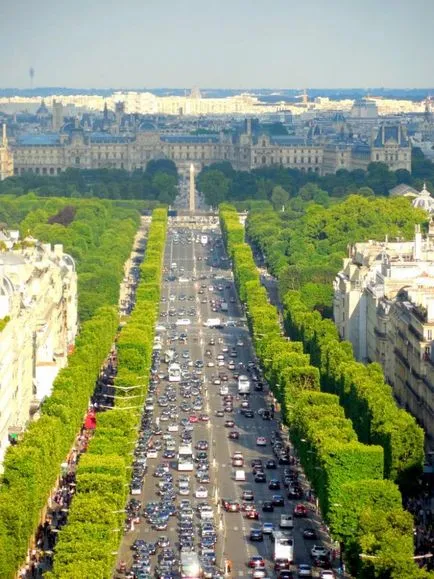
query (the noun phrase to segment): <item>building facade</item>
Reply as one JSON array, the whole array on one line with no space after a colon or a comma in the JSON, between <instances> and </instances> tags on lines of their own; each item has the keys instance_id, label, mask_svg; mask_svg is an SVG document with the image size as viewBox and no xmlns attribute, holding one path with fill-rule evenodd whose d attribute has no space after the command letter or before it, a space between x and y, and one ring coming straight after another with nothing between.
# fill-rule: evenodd
<instances>
[{"instance_id":1,"label":"building facade","mask_svg":"<svg viewBox=\"0 0 434 579\"><path fill-rule=\"evenodd\" d=\"M122 133L117 129L111 132L89 132L78 126L67 133L34 134L18 137L13 147L14 175L30 172L42 175L56 175L70 167L84 169L114 168L128 170L143 169L151 159L172 159L181 171L187 173L192 162L199 171L202 167L216 162L229 161L235 169L249 171L256 168L275 165L320 174L333 173L340 169L366 169L371 161L382 161L394 169L400 168L411 170L411 146L402 127L395 127L395 131L379 129L378 134L373 135L373 145L334 141L323 142L318 138L312 137L253 135L247 122L247 131L237 136L221 133L199 135L162 133L155 130L147 131L138 131L133 134Z\"/></svg>"},{"instance_id":2,"label":"building facade","mask_svg":"<svg viewBox=\"0 0 434 579\"><path fill-rule=\"evenodd\" d=\"M77 330L77 276L73 259L63 252L62 245L44 245L32 240L19 241L17 231L6 235L1 233L0 242L3 249L0 253L0 317L3 321L4 326L1 332L0 351L0 464L10 442L25 430L31 420L37 416L40 404L51 393L55 376L67 363L67 356L73 347Z\"/></svg>"},{"instance_id":3,"label":"building facade","mask_svg":"<svg viewBox=\"0 0 434 579\"><path fill-rule=\"evenodd\" d=\"M352 249L334 283L334 320L341 338L352 343L355 357L362 362L377 362L382 365L387 383L392 385L395 396L401 405L413 414L426 431L428 444L434 449L434 222L431 221L427 237L423 238L419 226L416 227L415 238L410 242L377 242L357 243Z\"/></svg>"}]
</instances>

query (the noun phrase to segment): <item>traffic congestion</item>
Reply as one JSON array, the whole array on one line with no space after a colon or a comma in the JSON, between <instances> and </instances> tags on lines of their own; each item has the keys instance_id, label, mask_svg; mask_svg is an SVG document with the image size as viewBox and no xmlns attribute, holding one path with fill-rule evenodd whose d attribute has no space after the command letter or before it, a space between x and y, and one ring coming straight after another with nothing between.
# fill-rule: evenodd
<instances>
[{"instance_id":1,"label":"traffic congestion","mask_svg":"<svg viewBox=\"0 0 434 579\"><path fill-rule=\"evenodd\" d=\"M335 578L334 563L337 555L318 516L314 497L294 455L286 431L279 422L279 413L253 352L243 311L237 297L232 274L216 218L211 216L206 223L181 223L171 220L166 248L159 320L156 330L149 390L144 410L139 440L134 450L135 460L125 524L125 535L119 553L115 577L142 579L150 577L166 578L275 577L282 579L301 577Z\"/></svg>"}]
</instances>

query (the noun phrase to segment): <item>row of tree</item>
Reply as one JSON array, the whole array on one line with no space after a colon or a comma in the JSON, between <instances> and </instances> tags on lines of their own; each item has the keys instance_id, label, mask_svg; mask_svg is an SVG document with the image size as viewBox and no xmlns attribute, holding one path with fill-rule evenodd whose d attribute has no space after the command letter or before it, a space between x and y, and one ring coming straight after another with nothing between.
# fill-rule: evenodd
<instances>
[{"instance_id":1,"label":"row of tree","mask_svg":"<svg viewBox=\"0 0 434 579\"><path fill-rule=\"evenodd\" d=\"M353 573L364 579L393 577L399 579L421 579L432 577L413 563L413 523L411 515L402 509L400 492L395 483L384 478L385 452L380 444L365 444L359 441L350 419L346 417L338 395L321 391L321 371L310 362L310 356L304 352L303 343L286 339L282 334L277 309L269 303L266 290L261 284L250 247L244 241L244 232L234 207L222 205L220 209L220 220L226 247L233 263L234 277L240 297L246 305L248 322L256 352L275 396L281 405L283 421L289 426L292 441L296 447L303 465L319 500L322 512L331 529L332 536L340 542Z\"/></svg>"},{"instance_id":2,"label":"row of tree","mask_svg":"<svg viewBox=\"0 0 434 579\"><path fill-rule=\"evenodd\" d=\"M43 242L64 243L65 249L77 259L78 279L82 289L78 305L84 319L73 353L68 360L68 367L61 371L54 382L52 395L42 405L40 419L30 425L18 445L9 447L5 455L3 480L0 489L0 566L2 577L14 577L19 564L25 559L30 539L34 535L39 522L41 512L60 473L60 466L67 455L81 426L100 367L112 344L118 325L118 312L113 305L118 303L120 281L123 276L123 264L131 249L134 236L140 217L137 211L112 207L112 201L86 201L58 199L43 200L32 194L15 199L10 199L0 205L0 219L10 227L18 227L24 235L35 231ZM101 286L95 285L98 299L91 295L92 290L80 281L83 272L97 270L97 263L106 264L98 273ZM104 289L110 284L117 287L117 291ZM92 307L88 307L88 299L92 299ZM28 232L29 222L34 224Z\"/></svg>"},{"instance_id":3,"label":"row of tree","mask_svg":"<svg viewBox=\"0 0 434 579\"><path fill-rule=\"evenodd\" d=\"M129 483L133 458L131 450L137 439L143 405L147 395L155 328L158 312L167 219L167 210L155 209L148 234L145 259L140 268L141 277L137 292L136 306L117 339L118 371L115 381L116 395L114 409L98 414L97 428L87 451L78 464L76 493L70 508L68 523L60 533L56 548L53 571L46 576L58 579L86 579L90 577L111 578L118 548L122 537Z\"/></svg>"},{"instance_id":4,"label":"row of tree","mask_svg":"<svg viewBox=\"0 0 434 579\"><path fill-rule=\"evenodd\" d=\"M89 320L101 305L117 305L119 293L119 284L123 276L123 266L131 250L131 243L140 221L140 213L134 208L120 207L111 201L94 199L88 200L57 198L40 198L32 193L24 196L6 200L0 204L0 220L10 228L19 227L22 239L30 236L46 243L63 244L64 250L75 259L78 274L79 316L81 321Z\"/></svg>"},{"instance_id":5,"label":"row of tree","mask_svg":"<svg viewBox=\"0 0 434 579\"><path fill-rule=\"evenodd\" d=\"M415 224L426 222L426 212L413 208L407 198L367 198L353 195L328 207L320 205L312 201L302 202L298 199L291 200L284 212L275 212L270 204L251 205L246 227L249 239L265 256L268 268L279 280L281 296L289 290L300 290L307 305L320 311L326 316L331 317L333 292L333 281L342 264L342 260L348 253L348 246L357 242L369 239L378 240L401 238L413 239Z\"/></svg>"},{"instance_id":6,"label":"row of tree","mask_svg":"<svg viewBox=\"0 0 434 579\"><path fill-rule=\"evenodd\" d=\"M161 203L172 203L177 193L178 174L176 166L170 159L150 160L144 170L136 170L131 172L121 169L95 169L89 170L70 168L60 174L53 176L38 175L30 172L19 176L12 177L0 182L0 195L22 195L32 192L45 197L64 197L122 199L133 199L156 200Z\"/></svg>"},{"instance_id":7,"label":"row of tree","mask_svg":"<svg viewBox=\"0 0 434 579\"><path fill-rule=\"evenodd\" d=\"M306 172L299 169L288 169L278 165L255 169L250 172L234 170L229 162L214 163L204 168L198 176L197 182L199 190L203 193L208 204L214 206L226 201L238 204L246 200L269 200L278 209L287 204L290 199L299 198L305 201L313 200L317 203L327 206L335 199L357 194L367 197L375 196L388 196L391 189L400 183L409 184L420 191L425 181L429 190L434 190L434 164L424 157L420 149L413 149L412 174L403 168L392 172L386 164L378 162L369 164L366 171L359 169L351 171L342 169L333 174L321 176L316 173Z\"/></svg>"}]
</instances>

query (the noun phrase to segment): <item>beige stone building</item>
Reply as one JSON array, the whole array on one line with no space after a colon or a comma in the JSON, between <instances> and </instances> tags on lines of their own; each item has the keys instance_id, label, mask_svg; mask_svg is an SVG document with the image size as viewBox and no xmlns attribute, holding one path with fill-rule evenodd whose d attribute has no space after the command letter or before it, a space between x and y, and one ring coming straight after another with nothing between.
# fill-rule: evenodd
<instances>
[{"instance_id":1,"label":"beige stone building","mask_svg":"<svg viewBox=\"0 0 434 579\"><path fill-rule=\"evenodd\" d=\"M431 222L428 235L424 238L417 226L414 240L409 242L377 242L357 243L351 250L350 256L344 260L344 266L336 278L334 286L334 319L341 338L351 342L357 359L364 362L378 362L382 365L386 379L392 386L398 402L413 414L426 431L428 444L434 449L434 223Z\"/></svg>"},{"instance_id":2,"label":"beige stone building","mask_svg":"<svg viewBox=\"0 0 434 579\"><path fill-rule=\"evenodd\" d=\"M340 169L366 169L371 161L383 161L393 169L402 168L411 170L411 146L402 127L398 126L380 130L373 140L373 145L333 142L323 142L319 140L294 136L283 136L253 135L247 122L247 131L237 137L223 134L208 134L200 135L160 133L156 131L139 131L134 134L124 134L116 130L114 135L107 132L93 133L77 128L68 133L35 134L20 137L13 146L14 174L19 175L28 172L44 175L56 175L70 167L85 169L116 168L130 171L144 168L151 159L172 159L181 171L187 173L192 162L197 170L214 162L229 161L235 169L249 171L256 168L275 165L320 174L333 173Z\"/></svg>"},{"instance_id":3,"label":"beige stone building","mask_svg":"<svg viewBox=\"0 0 434 579\"><path fill-rule=\"evenodd\" d=\"M7 125L3 124L2 131L2 141L0 145L0 181L5 179L14 175L14 168L13 155L8 142L6 130L6 126Z\"/></svg>"},{"instance_id":4,"label":"beige stone building","mask_svg":"<svg viewBox=\"0 0 434 579\"><path fill-rule=\"evenodd\" d=\"M67 356L73 347L77 330L77 276L73 259L63 252L62 245L44 245L29 239L19 248L18 232L11 232L7 235L0 233L0 240L4 249L0 252L0 318L6 322L1 332L0 351L0 464L10 441L21 433L37 414L41 402L51 394L54 378L67 363Z\"/></svg>"}]
</instances>

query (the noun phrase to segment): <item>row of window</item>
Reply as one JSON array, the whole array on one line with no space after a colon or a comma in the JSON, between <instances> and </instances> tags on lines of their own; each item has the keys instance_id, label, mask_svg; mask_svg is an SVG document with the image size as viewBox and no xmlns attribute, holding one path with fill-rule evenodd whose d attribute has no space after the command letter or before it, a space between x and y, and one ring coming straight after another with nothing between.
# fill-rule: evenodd
<instances>
[{"instance_id":1,"label":"row of window","mask_svg":"<svg viewBox=\"0 0 434 579\"><path fill-rule=\"evenodd\" d=\"M310 165L313 164L318 165L321 161L319 157L317 156L313 158L309 156L308 158L302 157L298 158L296 157L292 158L288 157L281 157L275 158L271 156L268 161L267 158L264 154L261 158L261 164L271 164L278 163L282 165L285 164L304 164L306 163ZM258 164L258 157L254 156L254 165Z\"/></svg>"}]
</instances>

